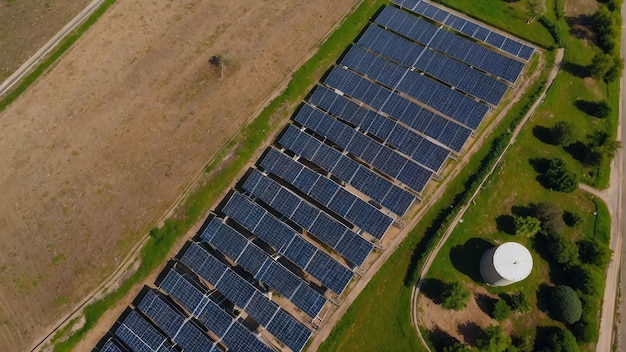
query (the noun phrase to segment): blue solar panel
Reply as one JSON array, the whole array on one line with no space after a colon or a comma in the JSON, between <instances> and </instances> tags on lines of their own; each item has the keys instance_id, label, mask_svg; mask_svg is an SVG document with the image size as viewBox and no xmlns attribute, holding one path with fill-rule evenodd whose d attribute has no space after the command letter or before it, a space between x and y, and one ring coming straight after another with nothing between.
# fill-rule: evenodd
<instances>
[{"instance_id":1,"label":"blue solar panel","mask_svg":"<svg viewBox=\"0 0 626 352\"><path fill-rule=\"evenodd\" d=\"M168 341L166 336L159 332L157 329L135 310L131 310L129 314L124 319L119 327L115 330L115 336L133 351L146 352L158 351L167 352L174 352L176 351Z\"/></svg>"},{"instance_id":2,"label":"blue solar panel","mask_svg":"<svg viewBox=\"0 0 626 352\"><path fill-rule=\"evenodd\" d=\"M229 300L245 310L251 317L264 326L273 335L294 351L301 351L311 334L307 328L281 309L277 305L261 294L256 288L229 269L224 268L224 276L216 282L209 281L209 277L214 277L211 273L216 270L211 266L221 267L219 261L208 252L203 249L196 243L192 243L182 256L181 261L204 279L208 281Z\"/></svg>"},{"instance_id":3,"label":"blue solar panel","mask_svg":"<svg viewBox=\"0 0 626 352\"><path fill-rule=\"evenodd\" d=\"M313 223L306 228L311 234L331 247L337 249L340 254L356 265L361 266L373 248L373 244L351 231L324 212L318 210L318 214L315 215ZM266 196L265 188L277 185L277 183L259 172L255 170L249 177L250 180L260 180L257 182L247 182L243 184L244 189L276 209L279 207L286 209L283 214L301 226L310 223L312 215L297 211L297 204L305 201L282 186L276 196L271 198ZM352 241L356 243L366 243L359 248L369 248L369 250L364 250L356 251L352 250L344 252L335 248L344 235ZM330 188L316 185L312 191L326 203L330 201L336 191Z\"/></svg>"},{"instance_id":4,"label":"blue solar panel","mask_svg":"<svg viewBox=\"0 0 626 352\"><path fill-rule=\"evenodd\" d=\"M275 248L279 248L278 253L280 253L317 279L324 285L338 294L341 294L353 276L352 272L331 258L297 235L293 229L278 220L268 213L256 224L252 226L254 234ZM240 218L232 209L237 208L243 210L258 207L258 206L239 193L235 193L228 202L224 210L227 215L239 222ZM315 268L321 265L328 268L328 272L317 271ZM309 214L312 223L316 218ZM315 210L317 215L320 212Z\"/></svg>"},{"instance_id":5,"label":"blue solar panel","mask_svg":"<svg viewBox=\"0 0 626 352\"><path fill-rule=\"evenodd\" d=\"M102 348L98 350L101 352L125 352L128 350L125 348L120 346L122 344L113 337L110 337L107 341L102 347Z\"/></svg>"}]
</instances>

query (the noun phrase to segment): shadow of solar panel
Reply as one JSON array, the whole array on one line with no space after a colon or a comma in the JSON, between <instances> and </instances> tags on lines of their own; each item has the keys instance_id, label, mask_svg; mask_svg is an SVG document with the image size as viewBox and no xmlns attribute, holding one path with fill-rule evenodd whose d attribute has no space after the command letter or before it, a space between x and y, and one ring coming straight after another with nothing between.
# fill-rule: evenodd
<instances>
[{"instance_id":1,"label":"shadow of solar panel","mask_svg":"<svg viewBox=\"0 0 626 352\"><path fill-rule=\"evenodd\" d=\"M115 330L115 336L133 351L153 351L174 352L176 351L167 340L167 337L161 333L149 322L133 309L124 319L119 327Z\"/></svg>"}]
</instances>

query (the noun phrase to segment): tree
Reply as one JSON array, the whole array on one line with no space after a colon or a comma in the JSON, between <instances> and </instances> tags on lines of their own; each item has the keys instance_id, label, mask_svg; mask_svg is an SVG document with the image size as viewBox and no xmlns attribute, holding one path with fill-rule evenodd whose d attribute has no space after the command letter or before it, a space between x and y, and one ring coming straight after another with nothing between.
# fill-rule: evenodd
<instances>
[{"instance_id":1,"label":"tree","mask_svg":"<svg viewBox=\"0 0 626 352\"><path fill-rule=\"evenodd\" d=\"M611 140L609 134L603 131L597 130L594 133L587 135L588 144L583 159L583 163L588 166L598 166L605 158L609 160L613 159L617 151L621 146L620 141Z\"/></svg>"},{"instance_id":2,"label":"tree","mask_svg":"<svg viewBox=\"0 0 626 352\"><path fill-rule=\"evenodd\" d=\"M578 290L583 294L588 295L598 295L600 287L603 287L605 278L602 273L597 268L590 265L577 265L568 270L568 281L572 287Z\"/></svg>"},{"instance_id":3,"label":"tree","mask_svg":"<svg viewBox=\"0 0 626 352\"><path fill-rule=\"evenodd\" d=\"M565 163L565 161L559 158L555 158L550 161L548 170L545 175L545 178L549 187L554 190L561 192L570 193L578 188L578 177L574 172L570 171Z\"/></svg>"},{"instance_id":4,"label":"tree","mask_svg":"<svg viewBox=\"0 0 626 352\"><path fill-rule=\"evenodd\" d=\"M608 54L596 54L592 60L590 68L590 72L593 77L599 80L604 78L607 74L613 68L614 64L614 60L612 55Z\"/></svg>"},{"instance_id":5,"label":"tree","mask_svg":"<svg viewBox=\"0 0 626 352\"><path fill-rule=\"evenodd\" d=\"M219 77L219 81L223 79L226 72L227 67L231 64L231 59L225 54L219 54L221 55L216 55L212 56L209 60L209 64L214 68L215 74Z\"/></svg>"},{"instance_id":6,"label":"tree","mask_svg":"<svg viewBox=\"0 0 626 352\"><path fill-rule=\"evenodd\" d=\"M557 234L553 234L548 237L548 249L552 257L557 263L562 265L567 268L569 268L578 263L578 249L576 243L567 239L562 236Z\"/></svg>"},{"instance_id":7,"label":"tree","mask_svg":"<svg viewBox=\"0 0 626 352\"><path fill-rule=\"evenodd\" d=\"M462 283L456 281L446 284L443 293L443 297L442 308L451 310L450 309L458 311L464 309L470 296L470 292L464 287Z\"/></svg>"},{"instance_id":8,"label":"tree","mask_svg":"<svg viewBox=\"0 0 626 352\"><path fill-rule=\"evenodd\" d=\"M528 0L527 5L527 9L531 16L531 20L539 16L542 16L546 11L546 4L545 0Z\"/></svg>"},{"instance_id":9,"label":"tree","mask_svg":"<svg viewBox=\"0 0 626 352\"><path fill-rule=\"evenodd\" d=\"M509 298L509 304L512 310L516 312L520 312L521 313L530 311L530 303L527 298L523 291L521 291L516 294L510 295Z\"/></svg>"},{"instance_id":10,"label":"tree","mask_svg":"<svg viewBox=\"0 0 626 352\"><path fill-rule=\"evenodd\" d=\"M551 135L552 143L556 145L565 146L572 144L575 140L574 129L571 123L564 121L557 121L551 129Z\"/></svg>"},{"instance_id":11,"label":"tree","mask_svg":"<svg viewBox=\"0 0 626 352\"><path fill-rule=\"evenodd\" d=\"M575 212L565 211L563 214L563 219L565 223L566 224L571 227L575 227L580 225L582 223L583 219L581 215Z\"/></svg>"},{"instance_id":12,"label":"tree","mask_svg":"<svg viewBox=\"0 0 626 352\"><path fill-rule=\"evenodd\" d=\"M580 350L578 345L574 336L569 330L560 328L555 328L559 330L557 330L547 336L545 342L545 348L541 351L548 352L579 352Z\"/></svg>"},{"instance_id":13,"label":"tree","mask_svg":"<svg viewBox=\"0 0 626 352\"><path fill-rule=\"evenodd\" d=\"M624 68L624 62L622 58L614 54L613 59L613 66L604 75L604 80L608 82L612 82L618 80L622 75Z\"/></svg>"},{"instance_id":14,"label":"tree","mask_svg":"<svg viewBox=\"0 0 626 352\"><path fill-rule=\"evenodd\" d=\"M557 320L561 321L567 324L572 324L576 322L581 318L582 312L582 303L576 292L571 287L564 285L557 285L553 290L550 296L550 307L552 308L552 312Z\"/></svg>"},{"instance_id":15,"label":"tree","mask_svg":"<svg viewBox=\"0 0 626 352\"><path fill-rule=\"evenodd\" d=\"M541 230L541 221L535 217L529 216L525 217L516 217L514 221L515 229L515 235L522 237L526 237L529 238L533 236Z\"/></svg>"},{"instance_id":16,"label":"tree","mask_svg":"<svg viewBox=\"0 0 626 352\"><path fill-rule=\"evenodd\" d=\"M562 211L558 204L551 202L544 202L537 204L536 209L537 218L541 221L542 232L547 235L552 235L560 233L560 232L565 225L562 216Z\"/></svg>"},{"instance_id":17,"label":"tree","mask_svg":"<svg viewBox=\"0 0 626 352\"><path fill-rule=\"evenodd\" d=\"M581 262L594 265L600 268L604 268L609 262L611 258L612 254L611 250L606 245L594 240L584 239L577 242L579 250L579 257Z\"/></svg>"},{"instance_id":18,"label":"tree","mask_svg":"<svg viewBox=\"0 0 626 352\"><path fill-rule=\"evenodd\" d=\"M596 12L591 16L591 23L595 33L596 33L598 45L600 46L605 53L613 53L618 46L618 40L620 37L620 27L619 14L614 14L605 6L600 6Z\"/></svg>"},{"instance_id":19,"label":"tree","mask_svg":"<svg viewBox=\"0 0 626 352\"><path fill-rule=\"evenodd\" d=\"M489 325L484 331L485 336L483 339L479 339L476 343L477 346L481 351L498 352L504 351L511 346L511 338L505 334L502 328L498 325Z\"/></svg>"},{"instance_id":20,"label":"tree","mask_svg":"<svg viewBox=\"0 0 626 352\"><path fill-rule=\"evenodd\" d=\"M504 299L499 299L493 306L491 311L491 315L494 319L498 321L502 321L506 319L510 314L511 312L511 308Z\"/></svg>"}]
</instances>

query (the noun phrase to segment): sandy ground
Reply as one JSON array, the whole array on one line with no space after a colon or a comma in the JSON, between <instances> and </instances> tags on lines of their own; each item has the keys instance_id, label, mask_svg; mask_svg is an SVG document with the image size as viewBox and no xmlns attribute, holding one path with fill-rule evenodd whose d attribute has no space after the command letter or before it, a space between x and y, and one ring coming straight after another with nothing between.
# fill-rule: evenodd
<instances>
[{"instance_id":1,"label":"sandy ground","mask_svg":"<svg viewBox=\"0 0 626 352\"><path fill-rule=\"evenodd\" d=\"M236 0L226 2L119 0L52 70L0 116L0 189L4 190L0 204L0 347L4 351L21 350L102 281L129 249L171 205L178 195L222 145L250 118L260 105L355 2L346 0L317 2L285 1L281 2ZM224 53L233 61L222 81L217 79L207 62L212 55Z\"/></svg>"},{"instance_id":2,"label":"sandy ground","mask_svg":"<svg viewBox=\"0 0 626 352\"><path fill-rule=\"evenodd\" d=\"M11 74L32 55L51 37L57 32L86 6L89 0L50 0L46 1L32 0L0 0L0 48L0 81L4 81Z\"/></svg>"}]
</instances>

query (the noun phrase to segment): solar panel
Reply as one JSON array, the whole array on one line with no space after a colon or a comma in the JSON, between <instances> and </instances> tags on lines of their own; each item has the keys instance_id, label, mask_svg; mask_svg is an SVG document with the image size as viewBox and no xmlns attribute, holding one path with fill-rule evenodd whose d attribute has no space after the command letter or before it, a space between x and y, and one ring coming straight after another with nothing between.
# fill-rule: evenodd
<instances>
[{"instance_id":1,"label":"solar panel","mask_svg":"<svg viewBox=\"0 0 626 352\"><path fill-rule=\"evenodd\" d=\"M127 350L126 348L122 347L120 342L115 339L114 337L110 337L107 341L102 347L102 348L98 350L101 352L126 352Z\"/></svg>"},{"instance_id":2,"label":"solar panel","mask_svg":"<svg viewBox=\"0 0 626 352\"><path fill-rule=\"evenodd\" d=\"M151 351L174 352L176 351L168 341L167 337L161 333L147 320L136 311L132 309L127 316L121 321L121 325L115 330L115 336L133 351L146 352Z\"/></svg>"},{"instance_id":3,"label":"solar panel","mask_svg":"<svg viewBox=\"0 0 626 352\"><path fill-rule=\"evenodd\" d=\"M343 181L349 184L396 214L403 216L410 206L415 200L415 196L405 190L401 189L382 177L344 155L340 155L337 163L332 165L320 163L324 160L319 156L328 153L340 153L309 135L299 130L292 126L288 126L285 134L298 134L301 140L313 143L319 148L320 152L308 160L316 164L327 171L332 173ZM279 143L297 154L304 157L304 149L301 143L295 143L289 144L281 138ZM392 198L388 198L389 190L394 188L399 188L393 194Z\"/></svg>"},{"instance_id":4,"label":"solar panel","mask_svg":"<svg viewBox=\"0 0 626 352\"><path fill-rule=\"evenodd\" d=\"M221 268L218 260L196 243L192 243L185 251L182 256L181 261L188 267L210 283L228 299L246 311L252 318L265 327L273 335L294 351L301 351L311 334L307 328L287 313L281 310L277 305L262 294L253 286L238 275L225 267L223 277L214 282L209 279L215 270L212 266L217 264L218 272ZM298 339L293 338L298 335Z\"/></svg>"},{"instance_id":5,"label":"solar panel","mask_svg":"<svg viewBox=\"0 0 626 352\"><path fill-rule=\"evenodd\" d=\"M356 265L361 266L373 248L373 244L353 232L321 210L317 210L312 225L305 227L311 234L331 247L338 250L338 253ZM287 217L303 227L305 223L310 223L311 215L297 211L297 205L305 201L279 184L255 170L249 177L242 187L249 192L274 208L292 206L282 213ZM338 249L337 246L343 237L347 237L352 242L366 244L360 246L358 250L351 249L343 251ZM280 187L280 191L276 193L276 197L269 197L265 191L266 188L274 187L276 186ZM324 192L329 190L327 187L320 192L319 196L328 201L333 197L334 193ZM311 192L315 192L315 186Z\"/></svg>"}]
</instances>

